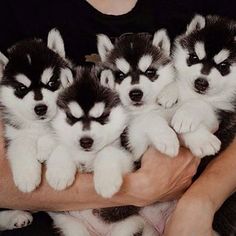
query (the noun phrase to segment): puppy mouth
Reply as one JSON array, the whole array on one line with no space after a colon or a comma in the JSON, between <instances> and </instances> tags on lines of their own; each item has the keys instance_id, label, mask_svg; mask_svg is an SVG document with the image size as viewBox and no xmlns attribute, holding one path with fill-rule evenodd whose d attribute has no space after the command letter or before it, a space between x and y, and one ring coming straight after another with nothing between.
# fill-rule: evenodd
<instances>
[{"instance_id":1,"label":"puppy mouth","mask_svg":"<svg viewBox=\"0 0 236 236\"><path fill-rule=\"evenodd\" d=\"M143 102L133 102L132 105L136 107L139 107L143 105Z\"/></svg>"}]
</instances>

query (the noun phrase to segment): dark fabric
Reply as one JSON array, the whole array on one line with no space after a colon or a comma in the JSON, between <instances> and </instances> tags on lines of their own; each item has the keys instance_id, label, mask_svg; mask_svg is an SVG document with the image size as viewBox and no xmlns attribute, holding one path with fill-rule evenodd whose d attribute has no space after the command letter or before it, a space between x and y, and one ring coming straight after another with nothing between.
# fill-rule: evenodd
<instances>
[{"instance_id":1,"label":"dark fabric","mask_svg":"<svg viewBox=\"0 0 236 236\"><path fill-rule=\"evenodd\" d=\"M91 61L91 54L96 53L96 34L100 33L104 33L111 37L116 37L126 32L148 32L152 33L160 28L167 28L171 39L183 32L187 24L195 13L208 14L217 14L236 19L236 4L235 0L226 0L222 1L206 0L139 0L134 8L128 13L121 16L111 16L102 14L96 10L84 0L33 0L22 0L18 1L14 0L8 0L6 1L1 1L0 28L1 33L0 42L0 51L5 53L8 48L17 41L28 38L39 37L46 40L47 34L50 29L56 27L60 30L65 42L67 56L72 59L75 64L85 64L85 56ZM36 213L34 219L34 223L29 227L17 230L3 232L1 235L6 236L24 235L25 236L42 236L53 235L53 232L50 218L45 213Z\"/></svg>"}]
</instances>

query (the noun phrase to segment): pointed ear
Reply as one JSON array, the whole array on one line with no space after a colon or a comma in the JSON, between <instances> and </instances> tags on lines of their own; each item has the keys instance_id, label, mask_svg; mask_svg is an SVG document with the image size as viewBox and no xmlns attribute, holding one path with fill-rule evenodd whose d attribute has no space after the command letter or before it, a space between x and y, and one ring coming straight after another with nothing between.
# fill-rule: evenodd
<instances>
[{"instance_id":1,"label":"pointed ear","mask_svg":"<svg viewBox=\"0 0 236 236\"><path fill-rule=\"evenodd\" d=\"M65 58L65 53L64 42L60 33L56 28L52 29L48 34L47 44L48 48L49 48L60 55L61 57Z\"/></svg>"},{"instance_id":2,"label":"pointed ear","mask_svg":"<svg viewBox=\"0 0 236 236\"><path fill-rule=\"evenodd\" d=\"M114 89L115 87L114 77L112 71L108 69L104 70L103 70L100 75L100 83L105 87L107 87L111 89Z\"/></svg>"},{"instance_id":3,"label":"pointed ear","mask_svg":"<svg viewBox=\"0 0 236 236\"><path fill-rule=\"evenodd\" d=\"M73 75L71 70L69 68L65 68L61 70L61 83L63 88L67 88L68 87L72 84L74 79L73 80Z\"/></svg>"},{"instance_id":4,"label":"pointed ear","mask_svg":"<svg viewBox=\"0 0 236 236\"><path fill-rule=\"evenodd\" d=\"M195 15L191 22L190 23L187 27L186 35L187 33L187 35L193 32L194 31L203 29L205 27L206 21L205 17L204 17L201 15Z\"/></svg>"},{"instance_id":5,"label":"pointed ear","mask_svg":"<svg viewBox=\"0 0 236 236\"><path fill-rule=\"evenodd\" d=\"M97 44L98 52L101 58L102 62L104 62L105 61L108 54L114 47L111 41L108 37L109 36L107 36L103 34L99 34L98 36L97 34Z\"/></svg>"},{"instance_id":6,"label":"pointed ear","mask_svg":"<svg viewBox=\"0 0 236 236\"><path fill-rule=\"evenodd\" d=\"M165 53L165 55L170 56L170 40L167 34L167 31L164 29L160 29L162 30L158 30L154 35L152 43L155 47L157 47Z\"/></svg>"},{"instance_id":7,"label":"pointed ear","mask_svg":"<svg viewBox=\"0 0 236 236\"><path fill-rule=\"evenodd\" d=\"M3 72L5 68L5 67L7 64L9 60L8 59L4 54L0 52L0 82L3 76Z\"/></svg>"}]
</instances>

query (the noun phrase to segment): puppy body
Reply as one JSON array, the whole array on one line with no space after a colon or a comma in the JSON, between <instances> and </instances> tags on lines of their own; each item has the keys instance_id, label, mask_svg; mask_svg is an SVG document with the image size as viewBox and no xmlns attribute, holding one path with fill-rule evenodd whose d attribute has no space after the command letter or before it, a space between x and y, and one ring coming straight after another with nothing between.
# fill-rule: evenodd
<instances>
[{"instance_id":1,"label":"puppy body","mask_svg":"<svg viewBox=\"0 0 236 236\"><path fill-rule=\"evenodd\" d=\"M1 103L1 111L4 124L4 133L6 144L7 155L13 175L14 182L19 189L24 192L30 192L37 188L41 181L41 162L47 160L51 153L55 145L50 122L55 115L57 111L56 101L59 90L73 77L68 67L69 65L64 58L59 55L58 49L64 46L60 33L54 29L49 32L48 39L48 47L40 40L36 39L23 41L18 43L8 50L8 58L0 53L1 85L0 89ZM1 224L3 229L10 229L25 226L32 221L32 217L27 213L19 211L2 211L0 214L4 220ZM49 47L50 44L54 44L54 48Z\"/></svg>"},{"instance_id":2,"label":"puppy body","mask_svg":"<svg viewBox=\"0 0 236 236\"><path fill-rule=\"evenodd\" d=\"M120 188L123 181L122 179L125 174L132 170L132 165L133 161L131 155L120 147L119 137L127 125L128 119L127 115L120 103L118 95L108 88L104 87L99 83L96 70L84 69L79 68L77 72L77 77L73 85L67 88L64 92L60 94L58 101L59 111L53 122L53 127L55 130L58 141L58 148L55 150L47 163L47 168L46 177L51 186L60 191L73 183L77 169L83 172L94 172L94 183L97 193L104 197L108 198L114 195ZM129 235L138 232L144 228L145 222L141 216L130 216L124 220L120 219L113 224L109 218L105 223L99 215L99 210L93 211L88 209L87 211L71 212L69 214L59 213L50 213L57 227L61 229L64 235L68 236L79 235L90 235L85 224L81 218L90 216L89 224L95 222L104 228L110 227L111 235ZM103 213L107 210L103 208Z\"/></svg>"},{"instance_id":3,"label":"puppy body","mask_svg":"<svg viewBox=\"0 0 236 236\"><path fill-rule=\"evenodd\" d=\"M173 82L175 76L173 67L169 57L170 49L170 42L166 34L165 30L161 30L156 33L152 40L150 35L144 34L130 34L121 36L113 45L107 36L103 35L98 35L98 50L105 69L101 75L101 83L105 84L118 92L123 105L131 117L126 134L126 139L125 143L134 156L135 160L139 160L150 144L157 149L163 153L172 157L178 155L179 144L178 139L175 133L169 126L170 118L173 111L163 108L158 102L162 103L164 99L163 92L167 86Z\"/></svg>"},{"instance_id":4,"label":"puppy body","mask_svg":"<svg viewBox=\"0 0 236 236\"><path fill-rule=\"evenodd\" d=\"M176 131L186 146L191 150L193 154L199 157L205 157L201 163L197 176L198 176L214 156L228 146L235 136L236 126L235 106L236 82L235 78L236 72L236 42L235 38L236 32L236 26L235 22L215 16L209 16L205 17L198 15L193 18L185 33L177 38L173 54L174 62L177 72L177 87L174 83L168 92L174 91L178 86L179 92L179 104L171 122L172 126ZM231 235L235 234L236 219L235 210L235 194L233 194L224 204L216 214L213 224L214 229L222 236Z\"/></svg>"}]
</instances>

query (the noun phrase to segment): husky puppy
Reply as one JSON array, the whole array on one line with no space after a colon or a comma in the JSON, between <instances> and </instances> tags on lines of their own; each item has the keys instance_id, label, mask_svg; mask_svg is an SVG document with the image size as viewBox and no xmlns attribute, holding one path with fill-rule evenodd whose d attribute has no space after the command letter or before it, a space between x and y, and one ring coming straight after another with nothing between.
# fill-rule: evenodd
<instances>
[{"instance_id":1,"label":"husky puppy","mask_svg":"<svg viewBox=\"0 0 236 236\"><path fill-rule=\"evenodd\" d=\"M51 133L51 128L49 122L55 115L57 111L56 101L58 93L72 78L72 74L68 63L65 59L65 54L63 41L59 32L55 28L49 32L47 45L43 43L40 39L22 41L16 44L8 50L8 58L1 53L0 56L0 78L1 76L0 89L1 111L4 124L4 134L6 142L6 156L9 161L12 172L15 185L23 192L30 192L37 188L41 181L41 163L47 159L55 146ZM10 229L25 226L31 222L32 218L28 213L17 211L1 211L0 216L1 221L0 226L4 229Z\"/></svg>"},{"instance_id":2,"label":"husky puppy","mask_svg":"<svg viewBox=\"0 0 236 236\"><path fill-rule=\"evenodd\" d=\"M185 145L198 157L202 157L214 155L228 146L235 136L236 126L236 113L235 109L236 93L236 23L227 19L216 16L210 16L204 17L200 15L196 15L189 24L185 33L178 37L175 43L173 55L174 62L177 72L177 86L173 90L178 86L179 92L179 101L180 105L172 119L172 126L179 134ZM236 196L234 193L224 204L216 214L214 219L213 228L222 236L236 235ZM213 157L203 159L199 173L201 172Z\"/></svg>"},{"instance_id":3,"label":"husky puppy","mask_svg":"<svg viewBox=\"0 0 236 236\"><path fill-rule=\"evenodd\" d=\"M46 176L50 185L57 190L62 190L73 183L75 174L77 168L82 172L93 172L95 188L98 194L107 198L115 194L120 188L124 174L132 170L132 159L129 153L122 149L119 145L119 138L127 124L128 118L126 113L120 102L119 96L110 89L101 85L97 76L98 73L95 68L90 69L86 68L78 68L76 79L72 85L66 89L59 95L57 103L59 107L58 113L53 121L53 125L58 141L58 148L55 150L47 163L47 169ZM92 209L88 211L72 212L68 214L62 213L50 213L55 222L56 226L60 228L65 236L84 235L90 235L83 223L78 219L89 214L93 216ZM141 216L135 216L128 218L126 223L122 221L116 223L112 231L112 235L130 235L139 232L141 226L144 222ZM93 218L88 222L92 224ZM106 227L105 221L102 227ZM131 227L127 227L131 222Z\"/></svg>"},{"instance_id":4,"label":"husky puppy","mask_svg":"<svg viewBox=\"0 0 236 236\"><path fill-rule=\"evenodd\" d=\"M166 109L159 105L158 97L169 84L174 81L175 73L169 56L170 52L170 41L165 30L158 30L152 39L149 34L127 34L123 35L116 40L114 45L106 35L98 35L98 49L102 62L103 66L106 70L101 73L101 82L116 90L119 94L122 104L131 116L128 129L126 130L127 144L129 148L134 156L135 160L139 159L145 151L149 145L153 145L157 149L168 156L173 157L178 154L179 146L178 138L173 130L169 126L169 115Z\"/></svg>"}]
</instances>

